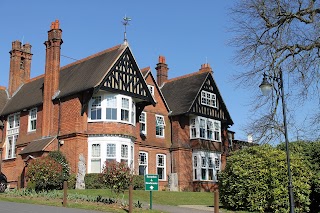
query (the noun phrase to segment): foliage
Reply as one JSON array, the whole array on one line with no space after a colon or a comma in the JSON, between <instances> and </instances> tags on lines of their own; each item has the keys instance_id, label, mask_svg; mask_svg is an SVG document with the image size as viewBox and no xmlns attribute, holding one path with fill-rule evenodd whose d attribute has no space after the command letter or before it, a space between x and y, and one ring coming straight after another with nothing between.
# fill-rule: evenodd
<instances>
[{"instance_id":1,"label":"foliage","mask_svg":"<svg viewBox=\"0 0 320 213\"><path fill-rule=\"evenodd\" d=\"M320 2L312 0L295 0L291 1L283 0L237 0L230 11L233 25L229 27L234 33L234 37L230 43L236 47L236 62L247 67L242 72L238 72L235 77L240 85L246 89L251 88L256 91L262 80L262 74L265 73L271 77L269 80L273 86L272 101L270 97L264 99L255 92L252 104L253 108L252 113L254 118L248 128L249 131L254 133L256 139L266 142L275 137L281 137L283 130L282 113L280 101L281 94L280 73L283 72L284 82L284 87L290 89L290 93L286 93L290 115L288 115L288 118L297 114L301 116L303 104L305 103L315 107L311 113L305 115L306 120L310 126L308 129L304 124L301 128L296 121L292 122L300 133L311 128L316 129L320 127L320 113L318 105L319 98L320 62ZM313 134L309 134L308 137L318 137L320 131L314 131ZM295 114L294 109L299 109Z\"/></svg>"},{"instance_id":2,"label":"foliage","mask_svg":"<svg viewBox=\"0 0 320 213\"><path fill-rule=\"evenodd\" d=\"M132 179L131 169L128 166L126 162L108 161L106 161L102 172L101 177L103 182L107 187L108 188L118 196L116 197L118 197L120 193L124 193L125 190L128 189Z\"/></svg>"},{"instance_id":3,"label":"foliage","mask_svg":"<svg viewBox=\"0 0 320 213\"><path fill-rule=\"evenodd\" d=\"M62 183L64 180L68 180L69 178L70 173L70 169L69 164L66 158L63 154L62 152L58 151L52 151L50 152L49 152L48 156L55 160L57 162L61 164L63 169L62 178Z\"/></svg>"},{"instance_id":4,"label":"foliage","mask_svg":"<svg viewBox=\"0 0 320 213\"><path fill-rule=\"evenodd\" d=\"M62 165L56 162L55 160L48 156L44 157L43 157L35 159L28 165L27 177L28 181L35 183L35 189L38 190L44 190L61 189L62 187L62 181L61 183L62 175Z\"/></svg>"},{"instance_id":5,"label":"foliage","mask_svg":"<svg viewBox=\"0 0 320 213\"><path fill-rule=\"evenodd\" d=\"M133 175L133 180L132 185L133 183L133 189L136 190L145 190L144 176L142 175Z\"/></svg>"},{"instance_id":6,"label":"foliage","mask_svg":"<svg viewBox=\"0 0 320 213\"><path fill-rule=\"evenodd\" d=\"M295 142L291 142L289 146L290 153L294 153L307 160L306 166L308 166L313 173L313 177L311 179L311 192L312 190L310 197L311 203L310 208L310 212L320 212L320 199L319 201L320 193L320 142L312 142L299 141ZM281 143L276 147L282 150L286 150L285 143Z\"/></svg>"},{"instance_id":7,"label":"foliage","mask_svg":"<svg viewBox=\"0 0 320 213\"><path fill-rule=\"evenodd\" d=\"M76 174L70 174L68 181L68 189L75 189L76 183Z\"/></svg>"},{"instance_id":8,"label":"foliage","mask_svg":"<svg viewBox=\"0 0 320 213\"><path fill-rule=\"evenodd\" d=\"M84 179L85 183L86 190L87 189L101 189L106 188L105 184L103 183L101 178L101 174L95 173L89 173L87 174L86 174Z\"/></svg>"},{"instance_id":9,"label":"foliage","mask_svg":"<svg viewBox=\"0 0 320 213\"><path fill-rule=\"evenodd\" d=\"M289 210L288 191L287 187L288 183L286 153L267 144L262 146L254 146L234 152L228 159L225 170L220 173L219 178L220 200L224 206L232 209L241 210L267 212L285 212ZM310 186L311 182L310 177L312 176L309 168L305 166L306 161L297 155L291 155L291 167L294 189L295 212L308 212L310 203L309 196L311 192Z\"/></svg>"}]
</instances>

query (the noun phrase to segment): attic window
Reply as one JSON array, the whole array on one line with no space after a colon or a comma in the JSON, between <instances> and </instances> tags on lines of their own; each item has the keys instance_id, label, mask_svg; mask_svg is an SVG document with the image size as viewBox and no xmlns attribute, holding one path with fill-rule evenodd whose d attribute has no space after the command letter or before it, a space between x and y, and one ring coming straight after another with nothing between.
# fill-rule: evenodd
<instances>
[{"instance_id":1,"label":"attic window","mask_svg":"<svg viewBox=\"0 0 320 213\"><path fill-rule=\"evenodd\" d=\"M217 96L213 93L205 91L202 91L201 94L201 104L204 105L212 107L217 108L216 97Z\"/></svg>"}]
</instances>

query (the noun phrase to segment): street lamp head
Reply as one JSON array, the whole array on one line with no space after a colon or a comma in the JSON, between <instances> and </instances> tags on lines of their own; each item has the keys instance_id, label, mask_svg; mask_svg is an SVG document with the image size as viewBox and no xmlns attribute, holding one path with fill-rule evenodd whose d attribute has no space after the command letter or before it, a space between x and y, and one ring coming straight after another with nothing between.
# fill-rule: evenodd
<instances>
[{"instance_id":1,"label":"street lamp head","mask_svg":"<svg viewBox=\"0 0 320 213\"><path fill-rule=\"evenodd\" d=\"M259 87L260 87L260 89L261 91L264 96L268 96L270 93L272 89L272 84L270 84L267 78L265 72L264 75L263 80L262 82Z\"/></svg>"}]
</instances>

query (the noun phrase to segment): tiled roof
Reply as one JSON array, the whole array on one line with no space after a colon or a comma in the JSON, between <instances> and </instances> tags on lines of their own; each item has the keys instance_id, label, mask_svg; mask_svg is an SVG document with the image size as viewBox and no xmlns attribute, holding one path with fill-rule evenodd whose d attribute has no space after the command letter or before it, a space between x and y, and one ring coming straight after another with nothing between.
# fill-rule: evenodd
<instances>
[{"instance_id":1,"label":"tiled roof","mask_svg":"<svg viewBox=\"0 0 320 213\"><path fill-rule=\"evenodd\" d=\"M6 103L8 99L7 92L6 93L5 88L0 88L0 115L2 111L3 110Z\"/></svg>"},{"instance_id":2,"label":"tiled roof","mask_svg":"<svg viewBox=\"0 0 320 213\"><path fill-rule=\"evenodd\" d=\"M44 138L32 141L19 153L19 155L32 153L37 152L44 151L47 146L56 138L54 137L46 137L48 138Z\"/></svg>"},{"instance_id":3,"label":"tiled roof","mask_svg":"<svg viewBox=\"0 0 320 213\"><path fill-rule=\"evenodd\" d=\"M59 85L60 93L57 98L59 98L92 88L98 85L103 79L106 74L110 69L127 46L119 45L114 47L93 55L84 59L80 60L68 65L61 68ZM41 104L43 101L42 92L44 79L43 76L30 81L22 86L17 92L8 102L5 106L1 114L5 115L27 108ZM1 93L0 95L0 101L1 99Z\"/></svg>"},{"instance_id":4,"label":"tiled roof","mask_svg":"<svg viewBox=\"0 0 320 213\"><path fill-rule=\"evenodd\" d=\"M161 89L162 92L171 111L171 115L177 115L187 113L192 105L195 99L205 80L209 74L208 72L199 72L177 78L171 79L164 84Z\"/></svg>"}]
</instances>

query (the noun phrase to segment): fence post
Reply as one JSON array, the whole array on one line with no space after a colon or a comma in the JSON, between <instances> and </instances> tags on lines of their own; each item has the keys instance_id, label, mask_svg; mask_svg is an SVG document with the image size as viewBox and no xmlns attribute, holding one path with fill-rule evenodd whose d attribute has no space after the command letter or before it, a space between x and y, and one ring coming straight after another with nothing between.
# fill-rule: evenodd
<instances>
[{"instance_id":1,"label":"fence post","mask_svg":"<svg viewBox=\"0 0 320 213\"><path fill-rule=\"evenodd\" d=\"M63 184L63 192L64 190L63 199L63 206L66 207L67 205L67 181L64 181Z\"/></svg>"}]
</instances>

